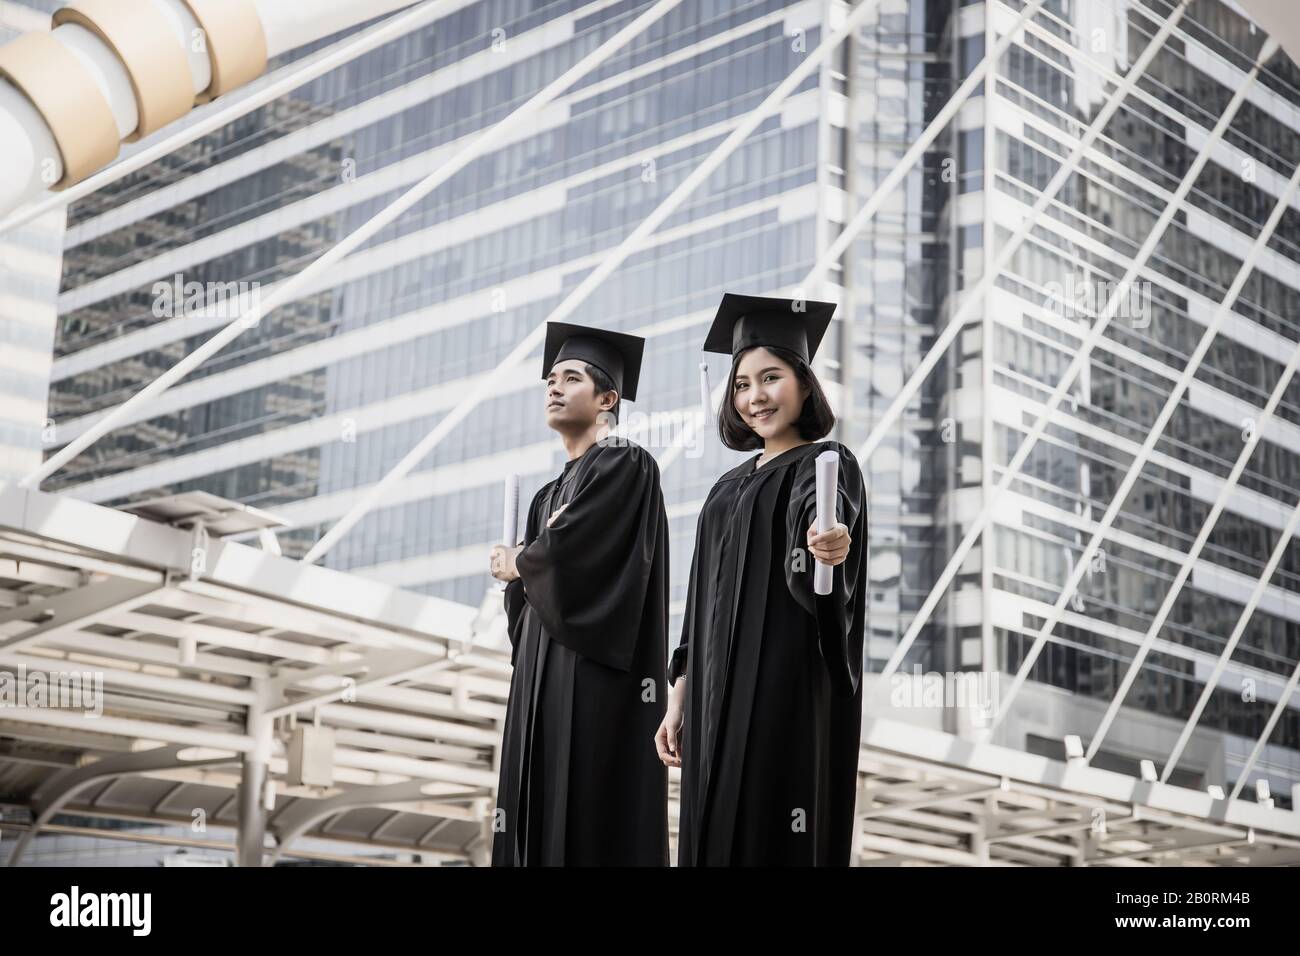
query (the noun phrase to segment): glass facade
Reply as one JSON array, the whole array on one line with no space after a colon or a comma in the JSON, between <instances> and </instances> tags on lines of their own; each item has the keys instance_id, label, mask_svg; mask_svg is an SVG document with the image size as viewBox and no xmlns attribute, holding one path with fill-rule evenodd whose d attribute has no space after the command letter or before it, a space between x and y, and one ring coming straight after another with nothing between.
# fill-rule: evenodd
<instances>
[{"instance_id":1,"label":"glass facade","mask_svg":"<svg viewBox=\"0 0 1300 956\"><path fill-rule=\"evenodd\" d=\"M293 525L279 536L286 554L299 556L568 294L821 40L829 6L820 0L688 0L338 267L56 474L44 487L113 505L196 488L273 510ZM650 2L484 0L344 66L75 206L70 214L50 410L64 442L231 320L216 309L159 313L160 287L241 282L263 291L292 275L644 10ZM871 503L869 667L881 670L1074 354L1100 304L1063 303L1053 289L1074 280L1101 289L1121 278L1264 42L1233 2L1201 0L1189 12L866 466ZM722 291L769 293L798 283L989 49L1022 3L886 0L570 319L649 336L637 413L693 411L697 406L699 347ZM1300 72L1281 54L1271 59L1142 273L1143 312L1113 322L1042 441L903 666L1014 671L1300 157ZM1163 0L1051 0L829 272L822 294L842 304L817 366L841 415L834 437L859 448L973 286L1171 9ZM1286 213L1105 541L1105 573L1091 574L1033 670L1033 684L1108 703L1242 445L1242 419L1258 415L1300 334L1300 208ZM523 500L560 470L562 450L544 424L536 358L456 429L323 563L476 606L489 584L485 554L499 533L503 473L519 470ZM1186 719L1293 504L1300 463L1300 384L1289 388L1130 694L1121 724ZM1292 547L1236 652L1229 675L1274 694L1300 656L1300 545ZM679 623L698 507L717 475L743 458L710 439L664 474L671 525L674 630ZM1248 750L1270 710L1223 684L1200 723ZM1300 776L1300 723L1290 707L1274 731L1266 769L1283 795ZM1097 718L1085 707L1071 732L1090 733ZM727 366L710 356L714 384Z\"/></svg>"}]
</instances>

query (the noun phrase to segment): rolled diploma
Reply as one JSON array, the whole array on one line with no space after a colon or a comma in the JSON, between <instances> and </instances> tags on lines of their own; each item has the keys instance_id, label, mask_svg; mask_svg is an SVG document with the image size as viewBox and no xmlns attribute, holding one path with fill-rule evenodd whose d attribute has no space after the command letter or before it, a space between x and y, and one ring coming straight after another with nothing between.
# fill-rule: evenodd
<instances>
[{"instance_id":1,"label":"rolled diploma","mask_svg":"<svg viewBox=\"0 0 1300 956\"><path fill-rule=\"evenodd\" d=\"M817 518L816 525L817 533L822 533L830 529L836 521L836 510L839 454L833 450L826 450L816 457L816 508ZM831 593L833 582L833 567L820 561L816 561L814 576L814 593L818 595L827 595Z\"/></svg>"},{"instance_id":2,"label":"rolled diploma","mask_svg":"<svg viewBox=\"0 0 1300 956\"><path fill-rule=\"evenodd\" d=\"M504 494L502 543L506 548L513 548L517 542L518 510L519 491L517 474L510 473L506 475ZM507 585L503 580L496 583L498 591L504 591Z\"/></svg>"},{"instance_id":3,"label":"rolled diploma","mask_svg":"<svg viewBox=\"0 0 1300 956\"><path fill-rule=\"evenodd\" d=\"M503 518L503 531L502 544L509 548L514 547L517 542L519 488L518 475L514 473L508 473L505 480L505 488Z\"/></svg>"}]
</instances>

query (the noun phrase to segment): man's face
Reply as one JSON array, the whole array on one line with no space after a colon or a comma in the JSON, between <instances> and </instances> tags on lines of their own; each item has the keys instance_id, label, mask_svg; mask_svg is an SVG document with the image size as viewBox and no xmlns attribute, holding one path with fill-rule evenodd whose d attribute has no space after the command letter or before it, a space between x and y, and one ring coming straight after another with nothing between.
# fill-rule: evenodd
<instances>
[{"instance_id":1,"label":"man's face","mask_svg":"<svg viewBox=\"0 0 1300 956\"><path fill-rule=\"evenodd\" d=\"M600 413L610 411L618 397L616 392L607 392L597 395L594 382L585 370L585 362L579 359L567 359L555 364L548 376L545 395L545 414L548 427L558 431L579 430L587 428L596 422Z\"/></svg>"}]
</instances>

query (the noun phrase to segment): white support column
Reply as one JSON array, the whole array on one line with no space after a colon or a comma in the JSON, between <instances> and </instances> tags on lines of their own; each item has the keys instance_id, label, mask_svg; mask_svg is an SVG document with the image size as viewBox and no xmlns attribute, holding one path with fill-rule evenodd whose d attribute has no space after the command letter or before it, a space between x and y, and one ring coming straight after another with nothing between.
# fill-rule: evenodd
<instances>
[{"instance_id":1,"label":"white support column","mask_svg":"<svg viewBox=\"0 0 1300 956\"><path fill-rule=\"evenodd\" d=\"M328 270L434 191L437 187L495 145L516 126L531 118L580 78L594 70L635 37L680 4L681 0L662 0L574 65L515 111L471 141L444 164L279 287L266 300L241 315L128 400L120 404L18 483L32 488L113 428L114 424L132 410L151 401L284 302L290 301L297 290Z\"/></svg>"},{"instance_id":2,"label":"white support column","mask_svg":"<svg viewBox=\"0 0 1300 956\"><path fill-rule=\"evenodd\" d=\"M895 671L914 642L976 541L990 521L994 510L1025 462L1080 371L1089 360L1091 352L1128 296L1134 281L1156 248L1208 160L1210 151L1223 135L1266 59L1271 55L1269 40L1247 81L1234 95L1227 109L1198 153L1169 203L1156 222L1124 276L1112 294L1097 321L1082 342L1028 435L1021 442L989 499L975 519L921 607L882 673L886 677ZM1003 712L1019 686L1013 683L1013 694L1002 701Z\"/></svg>"},{"instance_id":3,"label":"white support column","mask_svg":"<svg viewBox=\"0 0 1300 956\"><path fill-rule=\"evenodd\" d=\"M264 863L265 841L267 818L266 798L268 786L272 785L269 773L269 766L273 745L273 721L267 712L269 687L265 681L255 680L252 687L258 699L248 707L246 729L254 747L241 755L241 778L238 787L238 805L236 847L237 865L241 867L262 867Z\"/></svg>"}]
</instances>

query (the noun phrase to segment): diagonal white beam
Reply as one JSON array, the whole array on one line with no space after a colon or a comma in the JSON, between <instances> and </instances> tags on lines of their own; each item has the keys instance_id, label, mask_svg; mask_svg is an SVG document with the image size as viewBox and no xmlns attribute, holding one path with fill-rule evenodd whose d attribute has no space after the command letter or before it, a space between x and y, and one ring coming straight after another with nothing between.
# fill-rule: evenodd
<instances>
[{"instance_id":1,"label":"diagonal white beam","mask_svg":"<svg viewBox=\"0 0 1300 956\"><path fill-rule=\"evenodd\" d=\"M415 9L390 18L358 36L351 37L305 62L294 63L277 72L271 82L219 109L214 109L201 119L136 152L72 187L17 210L0 223L0 234L85 197L152 163L317 78L389 42L425 26L444 14L451 0L430 0Z\"/></svg>"},{"instance_id":2,"label":"diagonal white beam","mask_svg":"<svg viewBox=\"0 0 1300 956\"><path fill-rule=\"evenodd\" d=\"M496 145L514 128L532 117L579 79L604 63L608 58L680 4L681 0L661 0L586 56L509 115L474 139L436 170L279 287L262 302L240 316L128 400L119 405L19 482L20 486L32 487L49 476L106 433L130 411L152 400L246 330L255 326L262 317L292 298L296 291L330 268L408 211L466 165Z\"/></svg>"},{"instance_id":3,"label":"diagonal white beam","mask_svg":"<svg viewBox=\"0 0 1300 956\"><path fill-rule=\"evenodd\" d=\"M1300 347L1298 343L1249 435L1196 538L1181 564L1173 582L1129 666L1090 744L1086 757L1090 761L1100 747L1140 668L1179 595L1256 446L1261 439L1263 429L1283 397L1300 361ZM1300 169L1298 165L1281 197L1240 269L1232 286L1166 405L1167 411L1156 424L1130 469L1105 516L1112 521L1120 509L1128 492L1142 467L1159 431L1163 429L1209 347L1210 342L1240 291L1300 184ZM1059 618L1064 602L1075 589L1092 554L1085 553L1044 626L1048 634ZM1089 548L1094 552L1109 523L1105 520L1090 542Z\"/></svg>"},{"instance_id":4,"label":"diagonal white beam","mask_svg":"<svg viewBox=\"0 0 1300 956\"><path fill-rule=\"evenodd\" d=\"M425 459L462 420L502 382L542 342L548 321L563 321L669 217L767 117L773 114L802 81L875 9L879 0L865 0L851 11L840 27L828 36L727 136L693 172L622 241L589 275L491 371L479 379L471 390L406 456L377 483L309 550L302 560L310 564L325 554L381 500L387 491Z\"/></svg>"},{"instance_id":5,"label":"diagonal white beam","mask_svg":"<svg viewBox=\"0 0 1300 956\"><path fill-rule=\"evenodd\" d=\"M1098 319L1082 342L1028 435L1021 441L1014 456L955 551L882 672L885 677L894 672L916 639L974 544L990 521L995 508L1015 478L1062 401L1123 302L1127 302L1133 282L1153 253L1209 158L1210 152L1223 135L1246 96L1263 63L1277 46L1269 39L1245 84L1237 90L1224 113L1205 142L1121 280L1111 295ZM1004 711L1011 698L1002 701Z\"/></svg>"},{"instance_id":6,"label":"diagonal white beam","mask_svg":"<svg viewBox=\"0 0 1300 956\"><path fill-rule=\"evenodd\" d=\"M852 220L822 254L801 283L789 292L802 298L806 291L819 283L832 263L838 260L921 157L973 93L982 85L985 75L1015 39L1022 26L1036 14L1046 0L1036 0L1025 5L1015 20L985 57L981 60L873 192ZM657 459L661 473L673 464L704 422L703 411L699 417L693 416L674 440ZM938 343L926 358L905 388L914 391L948 346ZM1026 234L1032 222L1065 180L1068 174L1058 174L1029 215L1023 228ZM1077 151L1079 157L1106 122L1107 114L1098 118ZM728 384L724 380L714 387L709 397L709 409L716 409ZM857 457L863 461L875 446L869 441ZM1170 20L1177 20L1188 0L1184 0L1178 11ZM905 396L895 403L900 411L907 400ZM971 296L976 296L984 290L982 284ZM953 324L963 317L960 312Z\"/></svg>"},{"instance_id":7,"label":"diagonal white beam","mask_svg":"<svg viewBox=\"0 0 1300 956\"><path fill-rule=\"evenodd\" d=\"M1250 773L1267 743L1276 725L1279 718L1295 691L1300 678L1300 662L1298 662L1285 688L1279 698L1266 724L1240 773L1237 781L1229 797L1229 801L1237 799L1247 780Z\"/></svg>"},{"instance_id":8,"label":"diagonal white beam","mask_svg":"<svg viewBox=\"0 0 1300 956\"><path fill-rule=\"evenodd\" d=\"M989 730L995 729L1006 714L1043 647L1088 568L1105 535L1119 513L1157 443L1244 286L1300 184L1299 164L1237 273L1140 448L1130 464L1102 518L1072 570L1001 704ZM1137 673L1211 533L1260 438L1263 427L1283 397L1300 359L1300 346L1291 357L1215 501L1135 655L1087 750L1086 759L1091 760L1100 746Z\"/></svg>"},{"instance_id":9,"label":"diagonal white beam","mask_svg":"<svg viewBox=\"0 0 1300 956\"><path fill-rule=\"evenodd\" d=\"M13 652L30 645L54 640L97 622L110 615L131 610L149 602L166 590L166 585L125 579L111 579L72 590L43 601L26 604L0 613L0 625L21 622L32 626L16 634L8 633L7 628L0 627L0 652Z\"/></svg>"},{"instance_id":10,"label":"diagonal white beam","mask_svg":"<svg viewBox=\"0 0 1300 956\"><path fill-rule=\"evenodd\" d=\"M1212 672L1205 680L1205 685L1166 762L1161 775L1161 783L1168 782L1223 672L1281 561L1300 522L1300 502L1298 502L1280 535L1264 569L1257 581ZM1294 675L1289 689L1282 695L1281 702L1283 707L1295 685ZM1242 780L1253 764L1253 756L1243 773ZM1272 727L1271 722L1263 735L1266 741ZM1276 722L1276 714L1271 721Z\"/></svg>"},{"instance_id":11,"label":"diagonal white beam","mask_svg":"<svg viewBox=\"0 0 1300 956\"><path fill-rule=\"evenodd\" d=\"M421 679L430 676L438 671L449 669L461 660L461 654L453 652L446 657L433 661L422 661L418 663L398 663L382 672L360 678L333 690L316 692L305 698L286 703L268 710L265 715L273 719L314 709L352 695L355 700L367 690L392 685L403 681ZM391 652L378 652L387 658L391 658Z\"/></svg>"}]
</instances>

